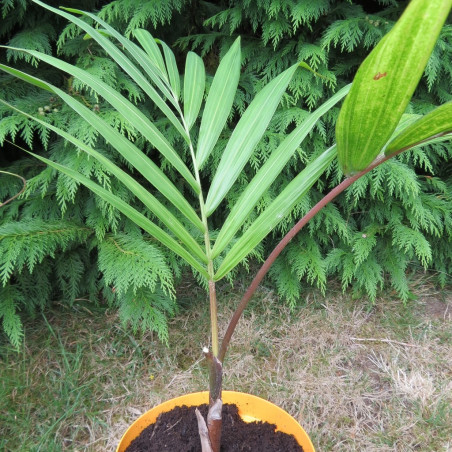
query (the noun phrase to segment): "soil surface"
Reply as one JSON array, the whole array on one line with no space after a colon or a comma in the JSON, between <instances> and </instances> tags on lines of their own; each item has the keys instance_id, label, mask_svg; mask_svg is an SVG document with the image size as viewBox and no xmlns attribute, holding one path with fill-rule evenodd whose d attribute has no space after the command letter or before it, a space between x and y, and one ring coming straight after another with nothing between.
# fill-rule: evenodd
<instances>
[{"instance_id":1,"label":"soil surface","mask_svg":"<svg viewBox=\"0 0 452 452\"><path fill-rule=\"evenodd\" d=\"M163 451L182 452L201 452L201 448L195 411L195 407L181 406L160 415L156 422L148 427L131 443L125 452L159 452ZM303 452L294 437L281 432L275 432L276 425L260 422L246 423L240 418L236 405L226 403L223 407L223 420L221 444L221 452ZM197 407L206 419L208 408L207 404Z\"/></svg>"}]
</instances>

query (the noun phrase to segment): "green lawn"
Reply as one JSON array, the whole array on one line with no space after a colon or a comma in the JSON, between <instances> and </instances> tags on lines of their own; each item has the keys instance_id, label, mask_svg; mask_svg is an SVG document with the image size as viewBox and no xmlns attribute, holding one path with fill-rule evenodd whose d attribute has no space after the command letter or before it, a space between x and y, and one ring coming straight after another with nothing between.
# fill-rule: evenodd
<instances>
[{"instance_id":1,"label":"green lawn","mask_svg":"<svg viewBox=\"0 0 452 452\"><path fill-rule=\"evenodd\" d=\"M269 399L284 408L298 419L311 436L318 451L449 451L452 447L452 290L437 291L425 281L414 290L418 298L405 305L388 295L372 306L361 300L354 300L331 288L325 297L314 291L308 291L296 311L291 312L275 299L273 292L261 289L236 331L225 366L224 388L249 392ZM208 321L204 294L189 285L179 292L183 301L193 300L170 323L170 349L161 344L151 335L135 335L120 325L115 312L93 307L85 301L72 310L59 307L32 321L26 321L24 347L18 354L3 341L0 346L0 451L112 451L125 428L143 411L164 400L184 393L206 389L207 378L200 348L205 344ZM220 320L223 329L241 290L226 289L226 299L221 303Z\"/></svg>"}]
</instances>

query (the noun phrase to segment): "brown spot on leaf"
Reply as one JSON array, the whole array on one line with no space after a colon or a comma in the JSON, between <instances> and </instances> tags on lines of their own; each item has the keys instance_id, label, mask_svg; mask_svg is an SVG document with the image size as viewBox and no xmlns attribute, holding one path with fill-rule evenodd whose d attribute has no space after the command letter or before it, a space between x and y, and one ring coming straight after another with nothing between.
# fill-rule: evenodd
<instances>
[{"instance_id":1,"label":"brown spot on leaf","mask_svg":"<svg viewBox=\"0 0 452 452\"><path fill-rule=\"evenodd\" d=\"M378 72L373 78L374 80L378 80L386 76L387 75L386 71L385 73L382 73Z\"/></svg>"}]
</instances>

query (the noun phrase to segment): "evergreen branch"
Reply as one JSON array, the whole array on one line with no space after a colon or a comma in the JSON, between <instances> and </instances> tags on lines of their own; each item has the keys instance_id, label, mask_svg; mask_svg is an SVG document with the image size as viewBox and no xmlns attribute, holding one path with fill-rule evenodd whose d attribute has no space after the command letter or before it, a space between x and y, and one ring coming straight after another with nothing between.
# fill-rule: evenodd
<instances>
[{"instance_id":1,"label":"evergreen branch","mask_svg":"<svg viewBox=\"0 0 452 452\"><path fill-rule=\"evenodd\" d=\"M0 208L4 206L12 201L18 197L25 191L27 184L27 182L25 178L17 174L12 173L7 171L0 170L0 173L7 174L18 178L22 180L23 184L23 186L21 190L12 197L5 201L1 203L0 204ZM8 140L5 141L9 142L11 144Z\"/></svg>"}]
</instances>

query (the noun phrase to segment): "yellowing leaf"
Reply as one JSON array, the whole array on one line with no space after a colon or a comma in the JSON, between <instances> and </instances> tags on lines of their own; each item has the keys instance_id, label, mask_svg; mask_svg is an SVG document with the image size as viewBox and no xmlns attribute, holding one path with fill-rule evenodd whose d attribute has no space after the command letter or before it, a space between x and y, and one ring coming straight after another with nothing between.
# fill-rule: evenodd
<instances>
[{"instance_id":1,"label":"yellowing leaf","mask_svg":"<svg viewBox=\"0 0 452 452\"><path fill-rule=\"evenodd\" d=\"M336 136L339 161L345 174L352 174L366 168L377 156L390 138L407 106L420 79L438 36L452 6L452 0L412 0L395 26L380 42L364 61L357 72L350 92L345 100L336 125Z\"/></svg>"}]
</instances>

